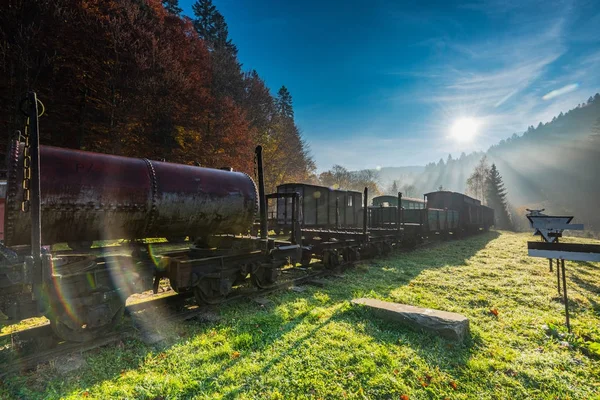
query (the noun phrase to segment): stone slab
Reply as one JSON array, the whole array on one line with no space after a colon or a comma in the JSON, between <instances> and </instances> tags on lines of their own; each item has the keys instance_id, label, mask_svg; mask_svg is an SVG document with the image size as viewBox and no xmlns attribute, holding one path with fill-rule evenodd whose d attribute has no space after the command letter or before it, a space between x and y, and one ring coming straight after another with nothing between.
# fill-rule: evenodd
<instances>
[{"instance_id":1,"label":"stone slab","mask_svg":"<svg viewBox=\"0 0 600 400\"><path fill-rule=\"evenodd\" d=\"M74 353L59 357L53 362L58 373L62 374L66 374L77 370L82 368L87 364L82 354L78 353Z\"/></svg>"},{"instance_id":2,"label":"stone slab","mask_svg":"<svg viewBox=\"0 0 600 400\"><path fill-rule=\"evenodd\" d=\"M352 304L365 306L372 310L379 316L384 319L395 322L416 330L421 330L433 333L450 340L463 341L469 334L469 320L461 314L412 306L403 304L388 302L374 299L362 298L352 300Z\"/></svg>"}]
</instances>

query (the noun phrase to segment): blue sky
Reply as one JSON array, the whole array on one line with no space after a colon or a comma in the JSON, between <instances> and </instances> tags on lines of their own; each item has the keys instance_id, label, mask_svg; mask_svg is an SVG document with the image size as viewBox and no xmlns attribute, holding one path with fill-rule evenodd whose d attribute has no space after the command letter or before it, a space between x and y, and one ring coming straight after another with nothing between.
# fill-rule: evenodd
<instances>
[{"instance_id":1,"label":"blue sky","mask_svg":"<svg viewBox=\"0 0 600 400\"><path fill-rule=\"evenodd\" d=\"M514 133L522 133L528 126L551 120L554 115L572 108L600 90L600 1L550 0L491 0L460 2L371 0L367 1L334 1L212 0L227 21L231 38L239 49L239 57L245 69L256 69L274 93L283 84L292 92L297 123L309 143L320 172L340 163L350 169L424 164L464 152L483 150ZM462 117L474 118L478 126L477 136L470 142L460 142L449 136L452 123ZM190 16L192 0L180 0L184 13Z\"/></svg>"}]
</instances>

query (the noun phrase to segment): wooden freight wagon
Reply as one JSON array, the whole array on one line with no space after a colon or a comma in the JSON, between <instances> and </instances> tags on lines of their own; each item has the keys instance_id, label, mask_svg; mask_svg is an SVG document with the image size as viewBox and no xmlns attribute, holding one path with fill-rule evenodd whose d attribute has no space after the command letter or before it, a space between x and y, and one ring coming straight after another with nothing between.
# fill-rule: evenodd
<instances>
[{"instance_id":1,"label":"wooden freight wagon","mask_svg":"<svg viewBox=\"0 0 600 400\"><path fill-rule=\"evenodd\" d=\"M354 191L338 190L322 186L297 183L288 183L277 187L277 193L298 193L300 197L300 220L303 227L325 228L346 227L358 227L362 222L358 217L358 212L361 207L362 193ZM292 198L285 199L277 199L277 223L280 227L291 226L292 218Z\"/></svg>"},{"instance_id":2,"label":"wooden freight wagon","mask_svg":"<svg viewBox=\"0 0 600 400\"><path fill-rule=\"evenodd\" d=\"M459 215L458 229L470 232L476 231L484 227L483 220L483 207L480 201L460 193L445 191L438 191L425 194L427 203L427 207L441 209L445 209L457 211Z\"/></svg>"}]
</instances>

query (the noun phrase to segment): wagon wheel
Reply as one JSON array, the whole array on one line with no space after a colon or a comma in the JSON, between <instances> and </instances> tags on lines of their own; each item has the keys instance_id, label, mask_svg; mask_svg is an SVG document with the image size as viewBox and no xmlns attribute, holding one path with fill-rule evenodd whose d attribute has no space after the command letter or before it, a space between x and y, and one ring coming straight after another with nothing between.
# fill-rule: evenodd
<instances>
[{"instance_id":1,"label":"wagon wheel","mask_svg":"<svg viewBox=\"0 0 600 400\"><path fill-rule=\"evenodd\" d=\"M344 262L348 264L350 264L358 260L358 251L354 248L349 247L351 248L346 248L344 252Z\"/></svg>"},{"instance_id":2,"label":"wagon wheel","mask_svg":"<svg viewBox=\"0 0 600 400\"><path fill-rule=\"evenodd\" d=\"M215 278L202 278L194 288L195 299L199 305L213 305L221 303L225 300L233 285L230 279L223 278L225 279Z\"/></svg>"},{"instance_id":3,"label":"wagon wheel","mask_svg":"<svg viewBox=\"0 0 600 400\"><path fill-rule=\"evenodd\" d=\"M386 241L383 245L383 254L385 255L389 255L392 251L392 247L391 243L387 242Z\"/></svg>"},{"instance_id":4,"label":"wagon wheel","mask_svg":"<svg viewBox=\"0 0 600 400\"><path fill-rule=\"evenodd\" d=\"M250 274L252 283L259 288L266 288L272 285L276 282L278 274L278 270L275 268L266 267L261 265L257 268Z\"/></svg>"},{"instance_id":5,"label":"wagon wheel","mask_svg":"<svg viewBox=\"0 0 600 400\"><path fill-rule=\"evenodd\" d=\"M65 313L59 316L50 319L50 324L54 334L65 341L76 342L85 342L93 340L111 331L120 321L123 315L125 307L123 302L108 322L99 326L94 326L93 318L85 314L83 320L79 319L76 321L70 316Z\"/></svg>"},{"instance_id":6,"label":"wagon wheel","mask_svg":"<svg viewBox=\"0 0 600 400\"><path fill-rule=\"evenodd\" d=\"M312 255L311 253L307 251L303 251L302 254L300 262L303 267L308 267L310 264L312 259Z\"/></svg>"},{"instance_id":7,"label":"wagon wheel","mask_svg":"<svg viewBox=\"0 0 600 400\"><path fill-rule=\"evenodd\" d=\"M328 251L325 251L324 254L323 259L323 263L327 270L328 269L335 269L338 265L339 267L339 258L337 250L332 250Z\"/></svg>"}]
</instances>

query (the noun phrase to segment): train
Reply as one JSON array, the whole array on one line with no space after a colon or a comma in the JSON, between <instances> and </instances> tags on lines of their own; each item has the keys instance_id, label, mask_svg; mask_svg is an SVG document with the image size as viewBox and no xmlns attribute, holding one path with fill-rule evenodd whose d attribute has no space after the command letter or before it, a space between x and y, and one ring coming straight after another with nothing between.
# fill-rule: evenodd
<instances>
[{"instance_id":1,"label":"train","mask_svg":"<svg viewBox=\"0 0 600 400\"><path fill-rule=\"evenodd\" d=\"M396 196L387 195L373 197L369 205L367 188L362 192L329 188L324 186L300 183L287 183L277 186L277 198L270 207L268 226L271 231L282 234L292 233L292 228L297 221L300 223L303 247L303 263L311 259L319 259L327 266L334 266L340 263L339 254L343 255L341 261L358 259L361 255L370 257L385 254L395 246L413 247L431 237L461 237L483 231L488 231L494 224L494 210L484 205L478 200L464 194L448 191L429 192L421 199L403 197L401 192ZM296 203L290 197L282 198L291 194L296 194Z\"/></svg>"},{"instance_id":2,"label":"train","mask_svg":"<svg viewBox=\"0 0 600 400\"><path fill-rule=\"evenodd\" d=\"M7 179L0 183L0 312L11 322L44 315L48 320L55 335L65 341L84 342L104 335L117 325L125 310L125 301L131 294L158 289L160 280L166 278L175 292L193 295L200 304L216 304L225 299L235 286L250 283L259 288L274 286L283 267L290 265L307 265L317 258L325 268L336 268L345 263L388 253L396 246L412 246L434 234L466 234L488 229L493 225L493 211L471 197L451 192L433 192L425 195L423 200L398 197L367 204L368 192L335 190L320 186L290 183L278 186L275 193L266 194L261 146L256 147L256 178L229 168L217 169L39 145L39 126L36 94L30 94L27 111L31 124L28 134L12 141L7 156ZM91 251L93 241L127 240L131 253L123 256ZM188 237L187 248L155 255L148 238L165 238L174 243ZM67 243L73 252L53 252L53 245ZM269 235L274 229L279 235Z\"/></svg>"}]
</instances>

